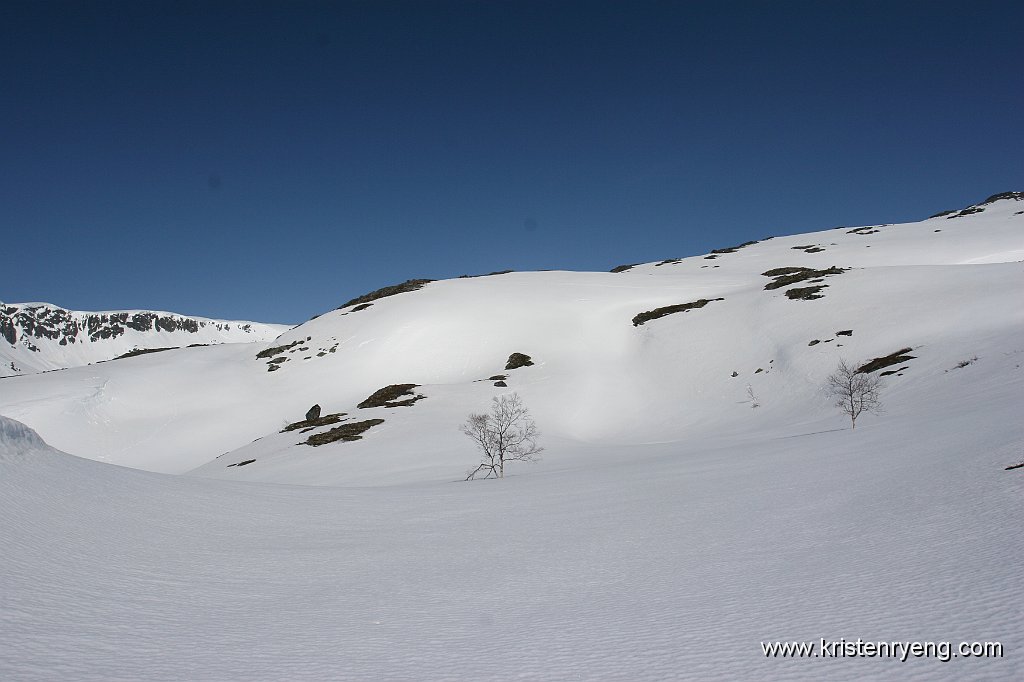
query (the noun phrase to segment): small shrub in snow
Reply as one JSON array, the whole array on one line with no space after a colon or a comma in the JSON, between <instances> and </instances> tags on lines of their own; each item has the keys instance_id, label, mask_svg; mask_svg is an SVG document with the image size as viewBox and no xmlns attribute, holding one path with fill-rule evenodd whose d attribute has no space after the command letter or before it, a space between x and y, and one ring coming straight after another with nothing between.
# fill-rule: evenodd
<instances>
[{"instance_id":1,"label":"small shrub in snow","mask_svg":"<svg viewBox=\"0 0 1024 682\"><path fill-rule=\"evenodd\" d=\"M883 378L871 374L860 369L852 369L844 360L840 360L839 364L835 372L827 378L827 386L829 393L834 400L834 405L851 418L851 429L855 428L856 419L864 412L878 413L881 409L881 402L880 395Z\"/></svg>"},{"instance_id":2,"label":"small shrub in snow","mask_svg":"<svg viewBox=\"0 0 1024 682\"><path fill-rule=\"evenodd\" d=\"M536 461L543 448L536 443L539 433L533 420L518 394L492 398L491 414L470 414L461 428L462 432L473 441L482 454L482 462L467 474L466 480L472 480L483 471L485 478L494 477L503 478L505 463L509 461Z\"/></svg>"}]
</instances>

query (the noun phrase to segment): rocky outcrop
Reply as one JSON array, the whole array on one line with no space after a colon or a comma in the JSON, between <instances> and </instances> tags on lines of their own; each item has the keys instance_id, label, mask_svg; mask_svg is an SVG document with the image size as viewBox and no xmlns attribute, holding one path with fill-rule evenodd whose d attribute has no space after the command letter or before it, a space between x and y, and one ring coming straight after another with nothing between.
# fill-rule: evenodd
<instances>
[{"instance_id":1,"label":"rocky outcrop","mask_svg":"<svg viewBox=\"0 0 1024 682\"><path fill-rule=\"evenodd\" d=\"M0 303L0 357L3 361L0 376L63 368L134 355L160 348L206 345L213 343L268 341L286 330L286 326L197 318L163 312L146 311L79 312L44 303L14 304Z\"/></svg>"},{"instance_id":2,"label":"rocky outcrop","mask_svg":"<svg viewBox=\"0 0 1024 682\"><path fill-rule=\"evenodd\" d=\"M43 304L35 305L15 305L5 304L0 306L0 333L9 344L14 345L19 335L24 337L54 340L63 345L92 340L116 338L131 330L139 332L183 332L194 334L207 327L220 331L233 330L248 333L253 333L253 324L246 322L231 322L194 318L164 313L138 312L85 313Z\"/></svg>"}]
</instances>

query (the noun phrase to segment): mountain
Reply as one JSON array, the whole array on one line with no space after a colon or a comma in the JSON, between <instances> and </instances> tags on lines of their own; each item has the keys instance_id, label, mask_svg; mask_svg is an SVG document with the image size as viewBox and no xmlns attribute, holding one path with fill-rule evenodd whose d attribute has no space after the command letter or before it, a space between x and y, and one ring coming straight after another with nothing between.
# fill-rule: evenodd
<instances>
[{"instance_id":1,"label":"mountain","mask_svg":"<svg viewBox=\"0 0 1024 682\"><path fill-rule=\"evenodd\" d=\"M0 381L0 641L0 679L20 680L417 680L703 680L1024 679L1019 571L1024 558L1024 428L1020 419L1024 381L1024 195L1012 194L921 222L836 229L727 247L705 255L623 267L612 273L547 272L408 282L359 297L270 341L182 348ZM510 464L505 480L461 481L480 459L458 425L509 392L519 393L541 430L542 460ZM861 415L854 430L824 390L840 359L883 381L883 413ZM808 643L810 659L766 654L775 642Z\"/></svg>"},{"instance_id":2,"label":"mountain","mask_svg":"<svg viewBox=\"0 0 1024 682\"><path fill-rule=\"evenodd\" d=\"M576 466L607 449L700 439L756 438L843 427L844 422L823 391L826 378L841 358L859 366L880 357L891 416L963 390L990 371L1014 378L1023 320L1018 297L1024 286L1024 194L1008 192L971 207L914 223L834 229L719 248L706 255L617 268L615 273L525 272L438 281L419 280L368 294L286 332L272 342L180 349L65 372L5 380L0 412L29 424L57 447L79 455L145 469L247 480L316 484L365 484L458 478L476 455L457 427L469 413L486 410L493 395L517 391L532 412L552 453L533 469ZM382 419L355 439L315 447L301 443L343 422L281 432L299 421L314 403L347 424ZM390 385L412 386L405 398L424 397L403 407L357 407L373 393ZM529 355L533 365L505 370L513 353Z\"/></svg>"},{"instance_id":3,"label":"mountain","mask_svg":"<svg viewBox=\"0 0 1024 682\"><path fill-rule=\"evenodd\" d=\"M28 374L83 365L114 359L124 355L158 351L180 346L254 342L271 340L290 327L283 325L218 320L184 316L168 312L138 311L85 312L68 310L48 303L7 304L0 303L0 377L18 374Z\"/></svg>"}]
</instances>

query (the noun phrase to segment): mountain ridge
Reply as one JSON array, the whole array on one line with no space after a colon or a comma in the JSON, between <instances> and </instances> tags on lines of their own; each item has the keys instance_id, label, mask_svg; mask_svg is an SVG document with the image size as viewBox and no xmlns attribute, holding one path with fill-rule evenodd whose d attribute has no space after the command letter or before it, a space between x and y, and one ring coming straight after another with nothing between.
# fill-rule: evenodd
<instances>
[{"instance_id":1,"label":"mountain ridge","mask_svg":"<svg viewBox=\"0 0 1024 682\"><path fill-rule=\"evenodd\" d=\"M231 321L189 316L163 311L136 310L91 312L69 310L53 304L41 302L7 303L0 301L0 377L53 370L115 359L129 353L195 344L251 342L272 339L291 326L244 321Z\"/></svg>"},{"instance_id":2,"label":"mountain ridge","mask_svg":"<svg viewBox=\"0 0 1024 682\"><path fill-rule=\"evenodd\" d=\"M482 410L496 393L519 392L553 447L576 455L550 456L536 467L579 465L587 449L601 443L630 447L770 429L780 437L798 425L823 429L839 420L821 387L840 356L859 366L910 347L914 360L882 369L897 400L923 400L949 377L943 372L976 355L981 364L1011 372L1021 318L1016 294L1024 287L1024 223L1017 197L1006 197L955 220L935 218L912 223L832 229L753 242L692 257L640 264L620 273L545 271L431 281L329 311L266 342L154 353L54 376L22 377L0 399L0 412L29 424L55 446L78 455L165 472L305 484L379 484L456 476L473 455L456 427L468 413ZM358 441L331 442L313 449L301 444L331 427L325 424L306 434L281 430L299 421L314 403L344 423L374 422ZM415 406L359 407L369 396L386 387L417 385ZM531 356L533 365L505 371L507 359L516 352ZM956 381L972 381L972 369L955 372ZM758 410L751 410L747 389L756 395Z\"/></svg>"}]
</instances>

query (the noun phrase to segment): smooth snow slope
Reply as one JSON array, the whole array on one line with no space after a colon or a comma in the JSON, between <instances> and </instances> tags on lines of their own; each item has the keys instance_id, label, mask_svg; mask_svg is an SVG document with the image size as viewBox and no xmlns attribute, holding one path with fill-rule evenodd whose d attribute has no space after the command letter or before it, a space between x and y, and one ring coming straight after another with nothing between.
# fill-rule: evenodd
<instances>
[{"instance_id":1,"label":"smooth snow slope","mask_svg":"<svg viewBox=\"0 0 1024 682\"><path fill-rule=\"evenodd\" d=\"M590 680L1007 680L1024 678L1024 600L1020 595L1024 475L1002 469L1024 449L1019 419L1020 371L1006 381L993 370L961 399L987 416L982 430L976 413L944 395L931 409L891 416L851 431L805 432L729 445L700 442L630 448L596 448L592 466L471 483L437 483L371 488L291 487L167 476L95 463L51 450L12 420L0 418L0 678L12 680ZM822 639L880 641L999 641L1005 654L993 659L766 659L761 641Z\"/></svg>"},{"instance_id":2,"label":"smooth snow slope","mask_svg":"<svg viewBox=\"0 0 1024 682\"><path fill-rule=\"evenodd\" d=\"M373 301L369 308L335 310L283 334L271 344L184 349L46 375L6 379L0 387L0 413L26 422L57 447L86 457L169 473L191 471L234 479L313 484L380 484L457 478L474 463L475 453L457 428L469 412L486 410L493 394L518 390L536 418L550 452L538 470L574 466L597 445L633 446L789 430L821 430L846 426L823 393L824 380L842 356L856 364L909 347L916 359L887 379L886 402L894 413L928 404L937 386L950 380L969 392L975 369L996 366L1004 354L1022 351L1024 271L1024 203L1013 196L979 206L980 211L901 225L835 230L766 240L729 253L638 266L621 273L534 272L432 282L421 289ZM353 421L383 418L361 441L311 448L297 443L309 434L277 432L316 403ZM782 289L765 290L767 270L791 265L824 269L833 265L849 270L823 279L823 299L789 300ZM413 382L424 399L410 407L359 409L355 406L379 387ZM725 299L635 326L631 319L641 311L703 299ZM530 354L537 364L505 373L504 363L513 351ZM486 378L507 373L508 389L498 389ZM290 346L271 358L256 358L259 350ZM947 375L949 369L977 355L977 364ZM751 411L748 386L761 406Z\"/></svg>"}]
</instances>

